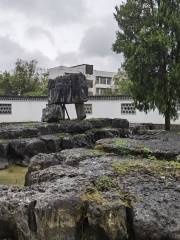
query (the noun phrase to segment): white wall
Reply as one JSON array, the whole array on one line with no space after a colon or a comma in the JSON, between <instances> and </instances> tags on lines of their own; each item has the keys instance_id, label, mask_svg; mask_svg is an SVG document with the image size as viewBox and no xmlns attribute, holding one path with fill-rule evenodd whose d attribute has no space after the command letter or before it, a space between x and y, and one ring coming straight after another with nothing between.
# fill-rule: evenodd
<instances>
[{"instance_id":1,"label":"white wall","mask_svg":"<svg viewBox=\"0 0 180 240\"><path fill-rule=\"evenodd\" d=\"M37 100L27 100L29 101L23 100L25 101L19 100L0 100L0 103L7 104L12 104L12 113L10 114L0 114L0 122L18 122L37 121L41 121L42 111L42 109L46 107L47 101L48 100L41 100L43 101Z\"/></svg>"},{"instance_id":2,"label":"white wall","mask_svg":"<svg viewBox=\"0 0 180 240\"><path fill-rule=\"evenodd\" d=\"M163 116L159 114L158 110L148 112L147 114L143 112L136 110L136 114L129 115L125 114L121 114L121 103L133 102L131 101L133 100L90 100L85 104L92 104L92 114L87 114L87 118L124 118L129 120L129 122L136 123L147 123L164 124L164 120ZM76 114L74 105L67 105L67 109L71 118L76 118ZM172 120L172 123L176 124L180 124L180 118L174 122Z\"/></svg>"},{"instance_id":3,"label":"white wall","mask_svg":"<svg viewBox=\"0 0 180 240\"><path fill-rule=\"evenodd\" d=\"M120 99L114 100L104 100L92 99L85 103L88 104L92 104L92 114L88 114L86 118L125 118L134 123L151 123L164 124L164 120L163 116L159 114L157 110L151 111L147 114L143 112L136 110L136 114L133 115L121 114L121 103L131 103L133 100L124 100ZM0 104L3 103L12 104L12 114L0 114L0 122L16 122L37 121L41 121L42 109L46 107L47 99L31 100L32 99L26 100L8 100L0 99ZM71 119L77 118L76 117L75 105L66 105L69 114ZM180 118L171 123L180 124Z\"/></svg>"}]
</instances>

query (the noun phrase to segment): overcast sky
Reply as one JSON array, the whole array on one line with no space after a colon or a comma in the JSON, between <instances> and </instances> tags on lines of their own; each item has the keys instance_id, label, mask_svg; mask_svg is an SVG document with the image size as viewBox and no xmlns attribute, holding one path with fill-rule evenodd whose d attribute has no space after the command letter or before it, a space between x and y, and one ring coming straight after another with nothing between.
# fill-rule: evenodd
<instances>
[{"instance_id":1,"label":"overcast sky","mask_svg":"<svg viewBox=\"0 0 180 240\"><path fill-rule=\"evenodd\" d=\"M12 69L13 65L17 58L21 58L27 60L32 59L36 59L41 67L54 67L60 65L67 65L67 66L85 63L93 64L95 68L100 70L117 71L122 62L122 56L112 52L112 44L115 39L115 33L118 29L117 25L113 16L114 9L116 5L120 5L121 0L0 0L0 71L7 69Z\"/></svg>"}]
</instances>

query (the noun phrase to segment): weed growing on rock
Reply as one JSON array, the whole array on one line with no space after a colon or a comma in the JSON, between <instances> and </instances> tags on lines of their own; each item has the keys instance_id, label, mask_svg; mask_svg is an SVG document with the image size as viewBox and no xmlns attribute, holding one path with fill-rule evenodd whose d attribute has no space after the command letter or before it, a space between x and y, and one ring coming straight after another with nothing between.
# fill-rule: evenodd
<instances>
[{"instance_id":1,"label":"weed growing on rock","mask_svg":"<svg viewBox=\"0 0 180 240\"><path fill-rule=\"evenodd\" d=\"M106 176L102 176L98 178L95 183L95 187L96 187L98 191L107 191L113 189L111 188L116 188L118 187L118 183L117 180L112 177Z\"/></svg>"},{"instance_id":2,"label":"weed growing on rock","mask_svg":"<svg viewBox=\"0 0 180 240\"><path fill-rule=\"evenodd\" d=\"M115 144L120 147L123 146L123 147L127 146L127 141L124 139L119 138L115 140Z\"/></svg>"},{"instance_id":3,"label":"weed growing on rock","mask_svg":"<svg viewBox=\"0 0 180 240\"><path fill-rule=\"evenodd\" d=\"M117 147L118 152L124 155L128 155L130 152L129 148L128 147L127 141L124 139L119 139L121 138L117 139L116 139L114 143L115 143L116 149Z\"/></svg>"},{"instance_id":4,"label":"weed growing on rock","mask_svg":"<svg viewBox=\"0 0 180 240\"><path fill-rule=\"evenodd\" d=\"M153 152L147 147L143 147L142 149L144 153L145 154L149 154Z\"/></svg>"},{"instance_id":5,"label":"weed growing on rock","mask_svg":"<svg viewBox=\"0 0 180 240\"><path fill-rule=\"evenodd\" d=\"M94 149L99 151L103 151L104 149L103 150L103 145L99 144L97 144Z\"/></svg>"},{"instance_id":6,"label":"weed growing on rock","mask_svg":"<svg viewBox=\"0 0 180 240\"><path fill-rule=\"evenodd\" d=\"M83 193L80 197L80 199L84 202L94 202L98 204L104 205L107 201L99 191L96 190L98 189L93 188L89 188L85 190L87 191Z\"/></svg>"},{"instance_id":7,"label":"weed growing on rock","mask_svg":"<svg viewBox=\"0 0 180 240\"><path fill-rule=\"evenodd\" d=\"M133 160L133 162L129 161L128 161L124 163L122 163L116 162L112 163L112 168L115 173L119 175L123 175L132 170L135 170L135 166L136 168L137 166Z\"/></svg>"},{"instance_id":8,"label":"weed growing on rock","mask_svg":"<svg viewBox=\"0 0 180 240\"><path fill-rule=\"evenodd\" d=\"M147 159L148 157L148 160L157 161L157 158L156 157L152 155L148 155Z\"/></svg>"}]
</instances>

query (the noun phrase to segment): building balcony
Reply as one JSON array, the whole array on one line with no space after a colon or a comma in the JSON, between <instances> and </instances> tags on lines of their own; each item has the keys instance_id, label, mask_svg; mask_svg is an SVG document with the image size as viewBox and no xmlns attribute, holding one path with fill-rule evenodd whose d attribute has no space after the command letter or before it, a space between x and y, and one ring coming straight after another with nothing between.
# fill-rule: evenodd
<instances>
[{"instance_id":1,"label":"building balcony","mask_svg":"<svg viewBox=\"0 0 180 240\"><path fill-rule=\"evenodd\" d=\"M108 89L112 87L111 85L105 84L96 83L95 86L97 88L103 88L107 89L108 87Z\"/></svg>"}]
</instances>

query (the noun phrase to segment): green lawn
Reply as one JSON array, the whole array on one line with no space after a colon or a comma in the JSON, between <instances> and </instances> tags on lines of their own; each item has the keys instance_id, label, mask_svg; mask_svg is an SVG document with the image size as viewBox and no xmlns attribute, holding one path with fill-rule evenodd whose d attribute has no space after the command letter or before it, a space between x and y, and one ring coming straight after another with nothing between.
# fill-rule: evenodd
<instances>
[{"instance_id":1,"label":"green lawn","mask_svg":"<svg viewBox=\"0 0 180 240\"><path fill-rule=\"evenodd\" d=\"M25 175L27 171L27 168L19 166L18 166L13 165L8 168L4 170L0 170L0 184L9 185L25 186L24 185Z\"/></svg>"}]
</instances>

